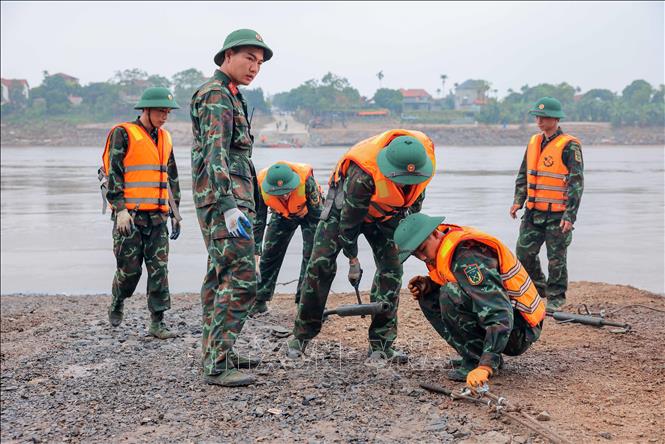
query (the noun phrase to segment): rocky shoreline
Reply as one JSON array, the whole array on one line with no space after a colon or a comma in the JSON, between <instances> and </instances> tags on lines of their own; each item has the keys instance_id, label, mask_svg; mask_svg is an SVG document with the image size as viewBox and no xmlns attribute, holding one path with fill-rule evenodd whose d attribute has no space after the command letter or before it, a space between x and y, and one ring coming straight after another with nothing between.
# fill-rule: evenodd
<instances>
[{"instance_id":1,"label":"rocky shoreline","mask_svg":"<svg viewBox=\"0 0 665 444\"><path fill-rule=\"evenodd\" d=\"M78 124L44 122L40 124L21 125L2 122L0 130L1 146L10 147L48 146L59 147L102 147L112 123ZM527 126L509 125L505 127L497 125L425 125L413 124L407 128L422 131L429 135L437 145L446 146L525 146L529 138L537 129L531 125ZM565 122L561 124L564 130L578 137L586 145L665 145L665 132L663 128L621 127L617 129L606 123L585 123ZM344 128L310 129L308 146L350 146L363 139L389 128L404 125L397 122L384 122L386 123L351 124ZM171 132L176 146L191 146L191 127L188 121L172 121L166 125ZM258 117L254 125L255 135L261 137L258 129L270 121L268 117Z\"/></svg>"},{"instance_id":2,"label":"rocky shoreline","mask_svg":"<svg viewBox=\"0 0 665 444\"><path fill-rule=\"evenodd\" d=\"M200 378L200 307L198 294L176 294L166 319L181 337L161 342L146 335L148 317L144 296L136 295L127 303L125 323L114 330L105 318L109 296L29 296L9 295L1 297L1 441L6 442L384 442L536 443L545 441L520 425L492 416L482 407L456 401L420 389L420 382L433 382L453 389L460 386L444 379L447 362L454 352L433 331L407 293L403 293L399 307L400 335L396 346L410 354L410 364L388 366L366 359L368 319L331 317L301 363L295 363L283 357L284 333L291 329L295 310L292 295L277 295L268 314L248 321L236 345L239 351L261 356L265 363L254 371L260 381L254 386L232 389L205 385ZM556 323L548 318L541 339L522 356L506 358L506 366L492 381L492 389L534 416L539 414L545 425L572 442L663 442L662 426L665 414L659 407L665 374L665 315L633 304L665 310L665 298L633 287L576 281L570 286L568 312L585 302L591 311L623 309L609 318L632 324L632 330L625 334L611 333L611 329ZM329 306L354 302L353 294L331 295Z\"/></svg>"}]
</instances>

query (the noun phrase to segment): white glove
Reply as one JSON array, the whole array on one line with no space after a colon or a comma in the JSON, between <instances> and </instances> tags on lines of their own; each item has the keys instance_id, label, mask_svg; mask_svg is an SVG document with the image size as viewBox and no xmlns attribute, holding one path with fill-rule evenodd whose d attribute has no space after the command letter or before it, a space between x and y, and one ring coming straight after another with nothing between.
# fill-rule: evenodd
<instances>
[{"instance_id":1,"label":"white glove","mask_svg":"<svg viewBox=\"0 0 665 444\"><path fill-rule=\"evenodd\" d=\"M234 237L242 237L248 240L251 238L249 233L251 229L251 223L247 217L237 208L233 208L223 212L228 232Z\"/></svg>"},{"instance_id":2,"label":"white glove","mask_svg":"<svg viewBox=\"0 0 665 444\"><path fill-rule=\"evenodd\" d=\"M260 282L261 280L260 262L261 256L257 255L255 255L255 260L256 274L257 282Z\"/></svg>"},{"instance_id":3,"label":"white glove","mask_svg":"<svg viewBox=\"0 0 665 444\"><path fill-rule=\"evenodd\" d=\"M127 209L124 209L116 213L116 226L119 233L125 236L129 236L133 232L134 228L134 223L132 217Z\"/></svg>"}]
</instances>

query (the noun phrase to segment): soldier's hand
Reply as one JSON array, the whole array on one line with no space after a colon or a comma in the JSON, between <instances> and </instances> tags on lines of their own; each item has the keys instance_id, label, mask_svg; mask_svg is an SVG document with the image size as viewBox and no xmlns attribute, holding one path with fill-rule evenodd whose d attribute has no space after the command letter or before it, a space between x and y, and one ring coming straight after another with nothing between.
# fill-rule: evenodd
<instances>
[{"instance_id":1,"label":"soldier's hand","mask_svg":"<svg viewBox=\"0 0 665 444\"><path fill-rule=\"evenodd\" d=\"M242 237L248 240L250 239L251 223L247 218L242 211L237 208L234 208L224 211L224 216L228 232L234 237Z\"/></svg>"},{"instance_id":2,"label":"soldier's hand","mask_svg":"<svg viewBox=\"0 0 665 444\"><path fill-rule=\"evenodd\" d=\"M125 236L129 235L133 232L134 228L134 222L132 217L127 209L124 209L116 213L116 226L119 233Z\"/></svg>"},{"instance_id":3,"label":"soldier's hand","mask_svg":"<svg viewBox=\"0 0 665 444\"><path fill-rule=\"evenodd\" d=\"M424 295L432 291L432 282L430 278L426 276L415 276L409 281L408 288L411 293L414 300L417 300Z\"/></svg>"},{"instance_id":4,"label":"soldier's hand","mask_svg":"<svg viewBox=\"0 0 665 444\"><path fill-rule=\"evenodd\" d=\"M255 265L257 282L259 282L261 280L260 261L261 256L259 255L255 255Z\"/></svg>"},{"instance_id":5,"label":"soldier's hand","mask_svg":"<svg viewBox=\"0 0 665 444\"><path fill-rule=\"evenodd\" d=\"M517 211L521 208L521 205L515 204L513 204L510 209L509 212L510 216L514 219L516 219L517 215Z\"/></svg>"},{"instance_id":6,"label":"soldier's hand","mask_svg":"<svg viewBox=\"0 0 665 444\"><path fill-rule=\"evenodd\" d=\"M363 271L360 265L358 258L357 257L349 260L349 270L348 277L349 281L353 287L357 287L359 285L362 275Z\"/></svg>"},{"instance_id":7,"label":"soldier's hand","mask_svg":"<svg viewBox=\"0 0 665 444\"><path fill-rule=\"evenodd\" d=\"M171 218L171 231L170 238L171 240L175 240L179 237L181 230L181 222L174 218Z\"/></svg>"},{"instance_id":8,"label":"soldier's hand","mask_svg":"<svg viewBox=\"0 0 665 444\"><path fill-rule=\"evenodd\" d=\"M473 388L477 388L481 387L488 382L489 378L492 374L492 368L482 365L481 365L476 368L468 373L466 382L469 387Z\"/></svg>"},{"instance_id":9,"label":"soldier's hand","mask_svg":"<svg viewBox=\"0 0 665 444\"><path fill-rule=\"evenodd\" d=\"M562 219L560 223L560 227L563 234L570 232L573 228L573 223L569 221Z\"/></svg>"}]
</instances>

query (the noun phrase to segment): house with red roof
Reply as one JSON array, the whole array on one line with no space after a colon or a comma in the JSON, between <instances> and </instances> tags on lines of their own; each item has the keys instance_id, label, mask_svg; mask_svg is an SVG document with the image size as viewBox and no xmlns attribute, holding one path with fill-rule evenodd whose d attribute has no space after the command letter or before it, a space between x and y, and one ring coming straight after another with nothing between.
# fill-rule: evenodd
<instances>
[{"instance_id":1,"label":"house with red roof","mask_svg":"<svg viewBox=\"0 0 665 444\"><path fill-rule=\"evenodd\" d=\"M3 105L7 103L11 103L17 96L18 93L27 101L29 97L29 86L27 80L23 79L5 79L0 79L2 91L2 97L1 102Z\"/></svg>"},{"instance_id":2,"label":"house with red roof","mask_svg":"<svg viewBox=\"0 0 665 444\"><path fill-rule=\"evenodd\" d=\"M425 89L400 89L403 98L402 105L402 112L417 111L430 111L433 99L431 95Z\"/></svg>"}]
</instances>

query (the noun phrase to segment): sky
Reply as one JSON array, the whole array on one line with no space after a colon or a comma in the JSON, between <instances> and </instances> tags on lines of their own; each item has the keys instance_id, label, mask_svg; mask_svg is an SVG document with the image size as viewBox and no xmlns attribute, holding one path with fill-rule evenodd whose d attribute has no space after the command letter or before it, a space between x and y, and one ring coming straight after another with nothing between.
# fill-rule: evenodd
<instances>
[{"instance_id":1,"label":"sky","mask_svg":"<svg viewBox=\"0 0 665 444\"><path fill-rule=\"evenodd\" d=\"M212 60L228 33L239 28L254 28L274 51L273 59L265 63L251 87L260 87L269 94L288 90L311 78L319 79L329 71L346 78L368 98L380 86L391 88L424 88L434 96L441 85L440 75L447 74L445 91L469 78L489 80L499 97L526 84L567 82L582 89L606 88L619 93L630 82L641 77L655 86L665 82L664 2L468 2L62 2L29 2L1 1L1 77L27 79L32 87L41 83L43 71L62 72L78 77L82 84L110 79L117 70L136 68L169 77L182 70L196 68L210 76L215 68ZM381 84L376 75L380 70L385 74Z\"/></svg>"}]
</instances>

